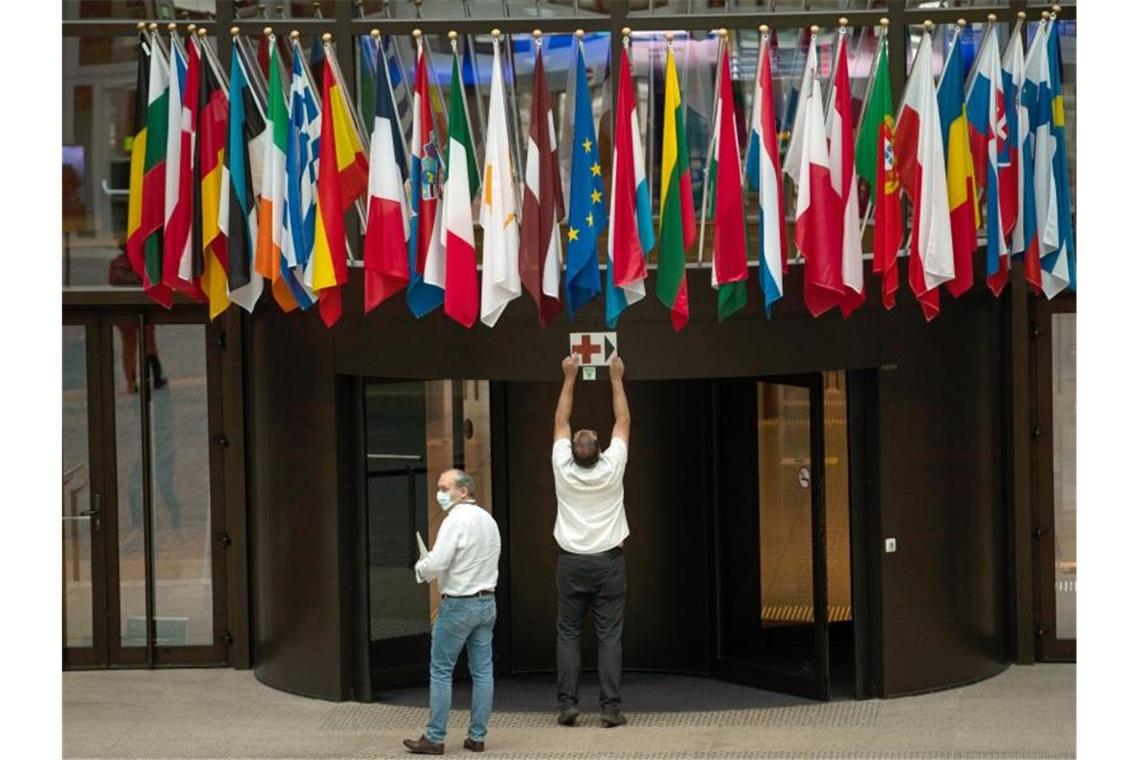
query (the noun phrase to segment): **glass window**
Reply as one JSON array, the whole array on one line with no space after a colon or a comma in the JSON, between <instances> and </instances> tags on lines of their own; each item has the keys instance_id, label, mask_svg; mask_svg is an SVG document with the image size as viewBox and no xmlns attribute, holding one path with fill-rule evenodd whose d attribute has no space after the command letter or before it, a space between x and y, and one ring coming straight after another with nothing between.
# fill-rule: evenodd
<instances>
[{"instance_id":1,"label":"glass window","mask_svg":"<svg viewBox=\"0 0 1140 760\"><path fill-rule=\"evenodd\" d=\"M1076 315L1072 313L1052 315L1052 404L1054 548L1056 608L1056 639L1076 639L1077 614L1076 595L1077 570L1076 431L1076 335Z\"/></svg>"},{"instance_id":2,"label":"glass window","mask_svg":"<svg viewBox=\"0 0 1140 760\"><path fill-rule=\"evenodd\" d=\"M87 647L93 644L93 604L91 571L92 551L91 543L92 516L82 514L92 509L88 444L88 405L86 328L81 325L64 325L63 330L63 363L62 367L63 423L62 525L63 531L63 622L65 647Z\"/></svg>"}]
</instances>

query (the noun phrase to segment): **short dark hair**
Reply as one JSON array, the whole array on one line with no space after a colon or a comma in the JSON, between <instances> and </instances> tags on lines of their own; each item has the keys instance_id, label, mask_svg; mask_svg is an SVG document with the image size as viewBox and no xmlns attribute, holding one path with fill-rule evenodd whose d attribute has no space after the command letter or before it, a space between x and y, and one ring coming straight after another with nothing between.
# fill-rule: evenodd
<instances>
[{"instance_id":1,"label":"short dark hair","mask_svg":"<svg viewBox=\"0 0 1140 760\"><path fill-rule=\"evenodd\" d=\"M600 449L596 433L588 430L579 430L574 436L572 442L572 453L575 463L584 468L592 468L597 462L600 455Z\"/></svg>"}]
</instances>

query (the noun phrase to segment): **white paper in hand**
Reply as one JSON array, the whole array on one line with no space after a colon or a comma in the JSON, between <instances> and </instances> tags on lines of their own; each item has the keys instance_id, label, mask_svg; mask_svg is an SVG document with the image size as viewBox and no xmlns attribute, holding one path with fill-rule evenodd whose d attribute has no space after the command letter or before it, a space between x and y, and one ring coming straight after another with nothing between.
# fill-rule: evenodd
<instances>
[{"instance_id":1,"label":"white paper in hand","mask_svg":"<svg viewBox=\"0 0 1140 760\"><path fill-rule=\"evenodd\" d=\"M419 532L417 531L415 533L419 551L419 558L422 559L428 554L428 550Z\"/></svg>"}]
</instances>

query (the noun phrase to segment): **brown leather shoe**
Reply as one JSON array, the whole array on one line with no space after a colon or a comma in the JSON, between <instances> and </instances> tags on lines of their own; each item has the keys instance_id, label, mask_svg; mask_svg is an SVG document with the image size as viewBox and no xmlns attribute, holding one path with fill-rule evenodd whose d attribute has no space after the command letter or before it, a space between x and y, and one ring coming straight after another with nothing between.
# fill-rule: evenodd
<instances>
[{"instance_id":1,"label":"brown leather shoe","mask_svg":"<svg viewBox=\"0 0 1140 760\"><path fill-rule=\"evenodd\" d=\"M485 748L485 745L483 741L475 741L470 738L466 738L463 745L465 749L475 752L483 752Z\"/></svg>"},{"instance_id":2,"label":"brown leather shoe","mask_svg":"<svg viewBox=\"0 0 1140 760\"><path fill-rule=\"evenodd\" d=\"M413 753L418 754L429 754L440 755L444 754L444 744L433 742L427 739L425 735L421 735L420 739L412 740L403 740L404 746Z\"/></svg>"}]
</instances>

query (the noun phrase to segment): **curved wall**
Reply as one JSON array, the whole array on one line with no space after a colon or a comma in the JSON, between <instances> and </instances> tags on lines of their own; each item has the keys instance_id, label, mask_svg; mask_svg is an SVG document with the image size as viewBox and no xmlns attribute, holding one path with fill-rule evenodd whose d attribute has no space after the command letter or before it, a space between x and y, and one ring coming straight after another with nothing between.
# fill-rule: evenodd
<instances>
[{"instance_id":1,"label":"curved wall","mask_svg":"<svg viewBox=\"0 0 1140 760\"><path fill-rule=\"evenodd\" d=\"M979 287L959 300L944 299L942 316L927 324L907 291L900 291L898 307L887 313L878 306L877 277L872 278L867 264L868 304L846 320L834 313L815 320L802 309L802 268L793 267L773 319L765 319L755 278L749 281L749 307L718 324L714 292L705 286L706 271L689 272L692 319L684 332L674 334L666 312L651 296L621 317L619 340L631 383L641 380L771 375L844 368L879 368L879 515L883 534L898 539L899 552L871 558L881 563L883 693L898 695L959 684L992 675L1007 665L1003 465L1001 329L1003 304ZM361 271L354 268L344 294L345 316L333 330L325 330L316 313L281 315L267 297L254 314L247 356L255 663L257 678L277 688L332 699L350 699L357 671L368 666L352 654L353 598L350 556L353 505L338 470L338 447L344 448L344 431L337 426L337 374L416 379L457 377L517 381L557 381L559 360L567 353L569 326L562 315L545 331L537 328L534 306L525 296L511 305L493 331L479 325L468 331L439 313L415 321L397 296L366 318L361 313ZM583 309L573 330L606 330L599 298ZM699 647L707 632L685 643Z\"/></svg>"}]
</instances>

